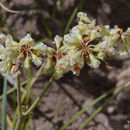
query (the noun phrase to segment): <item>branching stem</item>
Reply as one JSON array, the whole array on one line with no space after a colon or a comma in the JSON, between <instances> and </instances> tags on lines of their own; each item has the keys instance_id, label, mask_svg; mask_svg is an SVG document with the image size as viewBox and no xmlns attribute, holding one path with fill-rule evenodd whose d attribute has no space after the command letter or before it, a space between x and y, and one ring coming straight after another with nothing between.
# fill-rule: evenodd
<instances>
[{"instance_id":1,"label":"branching stem","mask_svg":"<svg viewBox=\"0 0 130 130\"><path fill-rule=\"evenodd\" d=\"M42 98L46 93L48 89L49 89L53 82L55 78L55 76L53 74L49 81L47 85L42 92L40 96L36 98L36 99L29 109L25 112L24 111L23 116L26 116L32 112L34 108L35 108Z\"/></svg>"}]
</instances>

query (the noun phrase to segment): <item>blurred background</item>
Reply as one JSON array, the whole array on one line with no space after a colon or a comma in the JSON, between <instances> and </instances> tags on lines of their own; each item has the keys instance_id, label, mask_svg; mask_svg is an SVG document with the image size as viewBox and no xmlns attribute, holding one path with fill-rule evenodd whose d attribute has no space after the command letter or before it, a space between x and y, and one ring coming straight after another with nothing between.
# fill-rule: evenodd
<instances>
[{"instance_id":1,"label":"blurred background","mask_svg":"<svg viewBox=\"0 0 130 130\"><path fill-rule=\"evenodd\" d=\"M19 13L11 13L6 11L2 8L0 8L0 32L7 34L11 34L16 41L30 32L35 41L42 41L46 44L50 46L54 46L53 41L55 35L57 34L61 36L68 32L71 27L77 24L76 16L77 12L82 11L87 13L90 19L96 19L98 24L109 25L113 28L116 24L125 31L130 25L130 0L0 0L2 4L10 9L20 11ZM73 76L72 73L66 74L60 81L55 81L53 85L32 114L32 118L31 125L29 130L44 130L48 128L48 130L57 130L74 114L80 110L85 106L93 101L94 99L110 89L116 85L118 90L121 87L128 81L130 81L130 59L128 58L123 60L118 57L109 62L113 66L113 70L109 70L106 68L104 63L101 64L99 69L92 69L86 65L81 72L80 76ZM119 96L98 115L96 117L85 130L128 130L128 125L127 120L130 120L130 88ZM77 130L86 118L93 113L95 109L103 103L102 101L81 116L69 126L66 130ZM38 96L40 92L44 87L47 82L48 77L41 76L34 86L34 95ZM16 92L8 96L8 114L13 117L12 113L16 104L14 101L16 97ZM9 88L13 87L11 83L9 83ZM2 88L1 86L0 91L2 95ZM2 75L0 83L2 85ZM0 107L0 113L1 111L1 105Z\"/></svg>"}]
</instances>

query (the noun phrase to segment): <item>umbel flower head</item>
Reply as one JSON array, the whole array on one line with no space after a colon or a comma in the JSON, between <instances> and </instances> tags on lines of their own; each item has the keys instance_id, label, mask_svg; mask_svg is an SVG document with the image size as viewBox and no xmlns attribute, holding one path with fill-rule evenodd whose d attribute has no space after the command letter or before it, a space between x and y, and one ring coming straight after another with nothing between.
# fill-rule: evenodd
<instances>
[{"instance_id":1,"label":"umbel flower head","mask_svg":"<svg viewBox=\"0 0 130 130\"><path fill-rule=\"evenodd\" d=\"M102 25L98 25L96 24L96 20L90 20L87 15L86 13L80 12L77 15L77 16L79 20L78 24L72 28L69 32L69 33L64 35L63 38L57 35L54 39L54 41L56 45L56 49L49 47L48 47L41 42L41 43L36 44L31 37L30 34L28 34L18 42L14 41L12 37L10 35L6 36L4 34L0 34L0 39L5 43L0 45L0 70L4 73L14 73L12 74L19 72L20 68L23 66L24 68L28 68L30 66L30 62L32 62L37 66L43 65L44 67L44 72L47 73L52 73L54 72L57 79L61 78L64 74L70 71L76 75L80 75L80 70L84 67L85 62L86 63L92 68L97 68L100 66L100 62L103 61L108 64L107 60L114 58L116 54L118 54L123 58L130 56L130 28L128 28L125 32L120 28L118 26L114 26L114 28L110 28L109 24L104 26ZM121 49L117 52L116 48L119 43L121 45Z\"/></svg>"},{"instance_id":2,"label":"umbel flower head","mask_svg":"<svg viewBox=\"0 0 130 130\"><path fill-rule=\"evenodd\" d=\"M87 14L82 12L78 12L77 16L79 20L78 24L71 29L67 35L66 33L62 39L59 35L55 37L55 42L59 52L64 55L58 59L57 59L55 68L57 77L58 78L62 77L64 73L71 71L75 74L78 75L86 62L90 67L94 68L98 68L101 60L107 63L106 61L107 59L111 59L115 56L116 52L120 54L123 58L130 55L130 29L129 29L125 32L121 29L116 26L114 28L110 28L109 24L104 26L102 25L96 25L96 20L91 21L87 16ZM118 43L120 43L122 47L121 51L117 52L115 49Z\"/></svg>"},{"instance_id":3,"label":"umbel flower head","mask_svg":"<svg viewBox=\"0 0 130 130\"><path fill-rule=\"evenodd\" d=\"M36 45L34 41L31 37L30 34L28 34L18 42L14 41L11 35L7 35L7 36L3 34L0 34L0 37L3 43L4 44L0 44L0 58L1 60L0 65L0 69L3 73L14 74L19 72L19 70L22 66L27 69L28 68L30 67L30 63L32 62L37 66L38 66L42 65L43 61L43 58L47 58L45 57L50 54L52 50L50 47L48 47L41 42L37 44Z\"/></svg>"}]
</instances>

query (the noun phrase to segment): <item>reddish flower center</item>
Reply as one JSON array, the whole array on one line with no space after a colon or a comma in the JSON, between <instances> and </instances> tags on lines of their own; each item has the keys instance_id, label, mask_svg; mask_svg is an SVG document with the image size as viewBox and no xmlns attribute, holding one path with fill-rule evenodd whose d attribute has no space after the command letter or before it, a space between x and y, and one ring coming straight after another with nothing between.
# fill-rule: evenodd
<instances>
[{"instance_id":1,"label":"reddish flower center","mask_svg":"<svg viewBox=\"0 0 130 130\"><path fill-rule=\"evenodd\" d=\"M81 43L78 49L79 50L83 51L82 52L82 55L85 57L87 57L89 54L90 49L88 45L84 44Z\"/></svg>"},{"instance_id":2,"label":"reddish flower center","mask_svg":"<svg viewBox=\"0 0 130 130\"><path fill-rule=\"evenodd\" d=\"M34 50L32 49L30 44L25 44L21 46L20 50L24 55L26 58L26 55L31 55L31 52Z\"/></svg>"},{"instance_id":3,"label":"reddish flower center","mask_svg":"<svg viewBox=\"0 0 130 130\"><path fill-rule=\"evenodd\" d=\"M52 52L53 57L53 61L56 62L56 61L61 59L65 54L61 52L57 51L53 51L55 52Z\"/></svg>"}]
</instances>

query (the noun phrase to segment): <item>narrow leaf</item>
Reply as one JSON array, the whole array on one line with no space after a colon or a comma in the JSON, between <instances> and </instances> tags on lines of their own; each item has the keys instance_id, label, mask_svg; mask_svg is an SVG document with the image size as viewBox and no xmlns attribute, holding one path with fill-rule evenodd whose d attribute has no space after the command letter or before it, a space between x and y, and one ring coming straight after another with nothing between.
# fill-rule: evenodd
<instances>
[{"instance_id":1,"label":"narrow leaf","mask_svg":"<svg viewBox=\"0 0 130 130\"><path fill-rule=\"evenodd\" d=\"M93 106L98 102L102 100L108 96L114 89L113 87L112 89L100 96L93 101L88 105L75 114L58 130L64 130L74 121L78 118L79 118L81 114L82 114L86 111Z\"/></svg>"},{"instance_id":2,"label":"narrow leaf","mask_svg":"<svg viewBox=\"0 0 130 130\"><path fill-rule=\"evenodd\" d=\"M126 87L121 88L119 91L109 98L108 97L108 101L107 99L106 102L101 105L101 106L97 108L95 112L89 117L85 120L78 130L82 130L87 127L87 126L96 116L98 114L110 103L115 99L118 95L129 87L130 87L130 82L129 82L124 86Z\"/></svg>"},{"instance_id":3,"label":"narrow leaf","mask_svg":"<svg viewBox=\"0 0 130 130\"><path fill-rule=\"evenodd\" d=\"M65 29L64 34L68 33L68 32L73 20L75 17L77 13L79 8L77 7L76 7L73 12L70 18L69 19L69 20Z\"/></svg>"}]
</instances>

